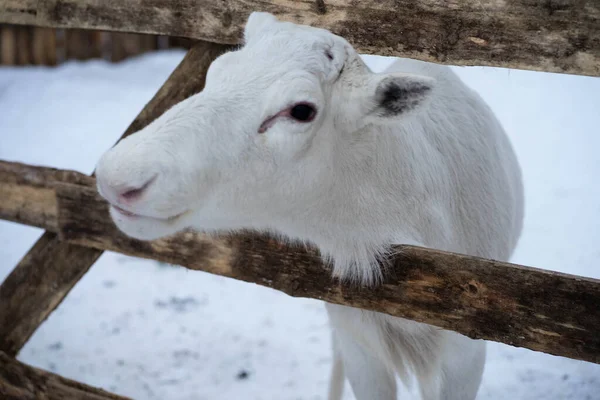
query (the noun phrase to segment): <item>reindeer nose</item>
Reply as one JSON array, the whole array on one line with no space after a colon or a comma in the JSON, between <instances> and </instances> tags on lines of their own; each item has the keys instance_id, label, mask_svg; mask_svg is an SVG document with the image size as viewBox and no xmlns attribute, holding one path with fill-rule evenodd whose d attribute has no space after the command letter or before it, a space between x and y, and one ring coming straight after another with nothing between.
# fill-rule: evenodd
<instances>
[{"instance_id":1,"label":"reindeer nose","mask_svg":"<svg viewBox=\"0 0 600 400\"><path fill-rule=\"evenodd\" d=\"M126 202L130 202L135 201L141 197L146 190L154 181L156 177L153 177L141 186L139 188L129 189L125 189L118 193L119 198L123 199Z\"/></svg>"},{"instance_id":2,"label":"reindeer nose","mask_svg":"<svg viewBox=\"0 0 600 400\"><path fill-rule=\"evenodd\" d=\"M140 144L141 138L135 134L123 140L103 154L96 166L97 187L100 195L115 206L120 206L140 208L144 208L149 197L154 197L152 186L156 185L161 174L160 165L155 161L158 156L151 151L160 152L148 145Z\"/></svg>"},{"instance_id":3,"label":"reindeer nose","mask_svg":"<svg viewBox=\"0 0 600 400\"><path fill-rule=\"evenodd\" d=\"M136 184L126 183L119 180L112 180L103 174L97 174L98 187L101 195L106 198L110 202L116 204L131 204L141 199L144 194L156 179L155 175L141 184Z\"/></svg>"}]
</instances>

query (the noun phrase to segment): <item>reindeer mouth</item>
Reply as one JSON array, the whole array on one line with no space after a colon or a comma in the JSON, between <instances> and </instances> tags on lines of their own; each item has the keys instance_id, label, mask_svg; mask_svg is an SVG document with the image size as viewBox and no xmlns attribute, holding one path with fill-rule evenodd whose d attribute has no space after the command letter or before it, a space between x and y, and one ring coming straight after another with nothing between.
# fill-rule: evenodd
<instances>
[{"instance_id":1,"label":"reindeer mouth","mask_svg":"<svg viewBox=\"0 0 600 400\"><path fill-rule=\"evenodd\" d=\"M137 214L130 211L124 209L111 203L110 206L113 209L120 215L125 217L130 220L145 219L153 220L163 222L167 222L171 223L177 220L189 212L190 211L185 211L171 216L162 218L158 217L149 216L141 214Z\"/></svg>"},{"instance_id":2,"label":"reindeer mouth","mask_svg":"<svg viewBox=\"0 0 600 400\"><path fill-rule=\"evenodd\" d=\"M111 205L113 208L121 214L125 216L131 217L135 217L139 215L123 209L117 206L113 205Z\"/></svg>"}]
</instances>

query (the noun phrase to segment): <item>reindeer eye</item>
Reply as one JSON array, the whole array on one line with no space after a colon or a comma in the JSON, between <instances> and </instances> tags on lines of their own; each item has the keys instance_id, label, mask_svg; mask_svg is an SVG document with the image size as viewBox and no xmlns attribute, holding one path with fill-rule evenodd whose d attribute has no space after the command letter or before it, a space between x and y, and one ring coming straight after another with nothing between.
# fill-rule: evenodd
<instances>
[{"instance_id":1,"label":"reindeer eye","mask_svg":"<svg viewBox=\"0 0 600 400\"><path fill-rule=\"evenodd\" d=\"M308 104L298 104L293 107L290 111L290 116L296 120L302 122L309 122L313 120L316 114L316 111L314 107Z\"/></svg>"}]
</instances>

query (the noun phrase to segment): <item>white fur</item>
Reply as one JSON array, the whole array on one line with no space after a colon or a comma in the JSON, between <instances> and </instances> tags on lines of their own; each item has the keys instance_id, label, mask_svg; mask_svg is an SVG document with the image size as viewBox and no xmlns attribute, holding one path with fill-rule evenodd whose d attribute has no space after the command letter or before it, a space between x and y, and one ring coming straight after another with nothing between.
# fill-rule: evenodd
<instances>
[{"instance_id":1,"label":"white fur","mask_svg":"<svg viewBox=\"0 0 600 400\"><path fill-rule=\"evenodd\" d=\"M244 47L219 57L211 66L204 91L175 106L147 127L119 143L105 154L96 166L99 190L111 203L138 215L129 217L111 207L111 214L118 227L133 238L154 239L191 227L210 233L245 228L275 232L287 238L315 244L333 264L333 276L367 285L377 284L383 273L377 261L388 254L391 244L411 244L508 261L519 237L523 218L523 193L518 163L502 127L486 104L447 67L405 59L398 60L385 73L373 74L345 40L324 30L280 22L267 13L253 13L247 23ZM387 315L327 304L334 338L334 362L330 400L340 399L343 377L348 378L358 400L391 400L396 398L395 373L406 382L415 376L425 400L472 400L477 394L485 358L485 345L455 333ZM318 112L313 122L303 123L279 116L264 134L257 132L265 120L298 102L315 103ZM124 198L122 194L150 182L139 196Z\"/></svg>"}]
</instances>

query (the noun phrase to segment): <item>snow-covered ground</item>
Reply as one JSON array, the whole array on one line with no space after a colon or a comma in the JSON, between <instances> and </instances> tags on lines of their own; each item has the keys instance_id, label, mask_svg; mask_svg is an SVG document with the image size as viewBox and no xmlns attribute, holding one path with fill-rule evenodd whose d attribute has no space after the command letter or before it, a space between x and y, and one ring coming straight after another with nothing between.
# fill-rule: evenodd
<instances>
[{"instance_id":1,"label":"snow-covered ground","mask_svg":"<svg viewBox=\"0 0 600 400\"><path fill-rule=\"evenodd\" d=\"M21 361L137 399L184 400L218 399L305 400L325 399L330 362L329 333L323 306L315 300L293 299L272 290L216 276L106 252L32 338L18 357ZM522 164L526 186L527 207L525 229L513 262L599 278L600 274L600 79L489 68L457 68L458 73L488 101L508 130ZM117 139L182 58L181 51L168 51L145 56L114 65L99 61L67 64L58 68L0 68L0 159L73 169L91 174L98 157ZM490 343L488 361L479 400L600 399L600 366ZM5 277L40 234L40 230L0 221L0 280ZM391 59L367 57L369 64L378 71L390 63ZM353 399L349 389L345 399ZM402 399L417 399L409 394Z\"/></svg>"}]
</instances>

